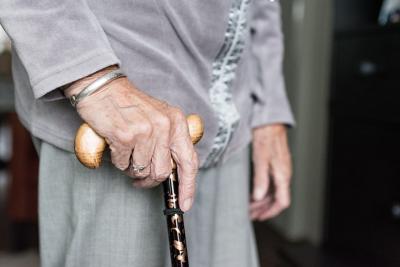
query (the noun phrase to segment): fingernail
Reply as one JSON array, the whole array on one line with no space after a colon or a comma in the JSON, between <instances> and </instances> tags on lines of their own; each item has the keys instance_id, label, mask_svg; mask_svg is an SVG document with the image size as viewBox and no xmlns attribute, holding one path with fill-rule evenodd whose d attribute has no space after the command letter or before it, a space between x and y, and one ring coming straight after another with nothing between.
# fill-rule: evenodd
<instances>
[{"instance_id":1,"label":"fingernail","mask_svg":"<svg viewBox=\"0 0 400 267\"><path fill-rule=\"evenodd\" d=\"M254 199L257 201L259 201L263 199L264 195L264 190L260 188L256 188L254 192Z\"/></svg>"},{"instance_id":2,"label":"fingernail","mask_svg":"<svg viewBox=\"0 0 400 267\"><path fill-rule=\"evenodd\" d=\"M188 198L184 201L182 209L184 210L182 211L187 211L191 208L192 204L192 200L193 202L192 198Z\"/></svg>"}]
</instances>

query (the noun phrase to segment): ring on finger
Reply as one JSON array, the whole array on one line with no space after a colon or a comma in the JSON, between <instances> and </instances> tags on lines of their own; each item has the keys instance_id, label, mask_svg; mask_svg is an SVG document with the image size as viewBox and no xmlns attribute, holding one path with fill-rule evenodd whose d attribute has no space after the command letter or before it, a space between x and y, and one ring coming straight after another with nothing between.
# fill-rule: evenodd
<instances>
[{"instance_id":1,"label":"ring on finger","mask_svg":"<svg viewBox=\"0 0 400 267\"><path fill-rule=\"evenodd\" d=\"M130 167L133 172L136 173L140 173L148 167L144 165L136 165L132 164Z\"/></svg>"}]
</instances>

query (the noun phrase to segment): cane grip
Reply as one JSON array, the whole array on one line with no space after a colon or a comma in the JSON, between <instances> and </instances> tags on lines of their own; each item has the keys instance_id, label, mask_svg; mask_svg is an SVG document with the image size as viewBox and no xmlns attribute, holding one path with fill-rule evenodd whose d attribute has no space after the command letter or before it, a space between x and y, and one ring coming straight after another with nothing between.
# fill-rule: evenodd
<instances>
[{"instance_id":1,"label":"cane grip","mask_svg":"<svg viewBox=\"0 0 400 267\"><path fill-rule=\"evenodd\" d=\"M103 153L106 147L106 143L105 139L96 133L87 123L83 123L78 130L75 139L75 143L74 147L76 156L81 163L86 167L94 169L100 167L102 160ZM203 135L204 129L204 125L200 115L192 114L187 116L187 120L189 132L193 144L199 142Z\"/></svg>"}]
</instances>

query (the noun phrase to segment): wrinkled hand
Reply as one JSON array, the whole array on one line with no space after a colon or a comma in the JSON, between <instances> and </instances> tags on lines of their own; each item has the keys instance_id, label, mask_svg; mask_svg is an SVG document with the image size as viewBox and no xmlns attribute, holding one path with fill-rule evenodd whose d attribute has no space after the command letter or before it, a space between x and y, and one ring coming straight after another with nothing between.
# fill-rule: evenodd
<instances>
[{"instance_id":1,"label":"wrinkled hand","mask_svg":"<svg viewBox=\"0 0 400 267\"><path fill-rule=\"evenodd\" d=\"M278 124L274 125L269 125L253 129L253 162L254 174L252 200L250 206L250 215L253 220L265 220L276 216L290 205L290 184L292 168L291 165L291 158L288 146L287 137L286 126Z\"/></svg>"},{"instance_id":2,"label":"wrinkled hand","mask_svg":"<svg viewBox=\"0 0 400 267\"><path fill-rule=\"evenodd\" d=\"M77 110L83 120L89 124L100 136L104 137L111 151L111 161L119 169L124 171L129 176L134 178L133 184L138 187L147 188L156 186L165 180L172 171L171 158L175 159L178 169L180 181L179 189L180 197L179 201L183 211L187 211L192 205L195 189L195 178L198 167L198 159L190 138L185 115L180 110L150 96L139 90L126 78L120 78L113 81L95 93L81 100L77 106ZM80 91L88 84L111 70L108 68L72 84L64 93L68 97ZM135 170L133 166L141 166L146 167L141 171Z\"/></svg>"}]
</instances>

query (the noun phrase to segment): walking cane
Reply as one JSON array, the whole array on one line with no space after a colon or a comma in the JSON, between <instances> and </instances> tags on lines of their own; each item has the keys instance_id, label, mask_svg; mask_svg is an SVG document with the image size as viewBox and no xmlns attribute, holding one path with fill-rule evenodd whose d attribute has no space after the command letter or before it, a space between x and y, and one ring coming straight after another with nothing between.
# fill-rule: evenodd
<instances>
[{"instance_id":1,"label":"walking cane","mask_svg":"<svg viewBox=\"0 0 400 267\"><path fill-rule=\"evenodd\" d=\"M172 162L173 167L172 172L166 181L163 182L165 206L164 214L166 214L169 239L171 260L172 267L187 267L189 266L186 242L184 226L183 213L179 206L179 202L178 185L179 181L175 162ZM77 132L75 139L75 153L79 161L85 166L92 169L97 168L101 165L102 156L106 146L105 140L91 129L89 125L85 123L80 126ZM202 138L204 127L201 118L197 115L188 115L187 120L190 135L194 145Z\"/></svg>"}]
</instances>

